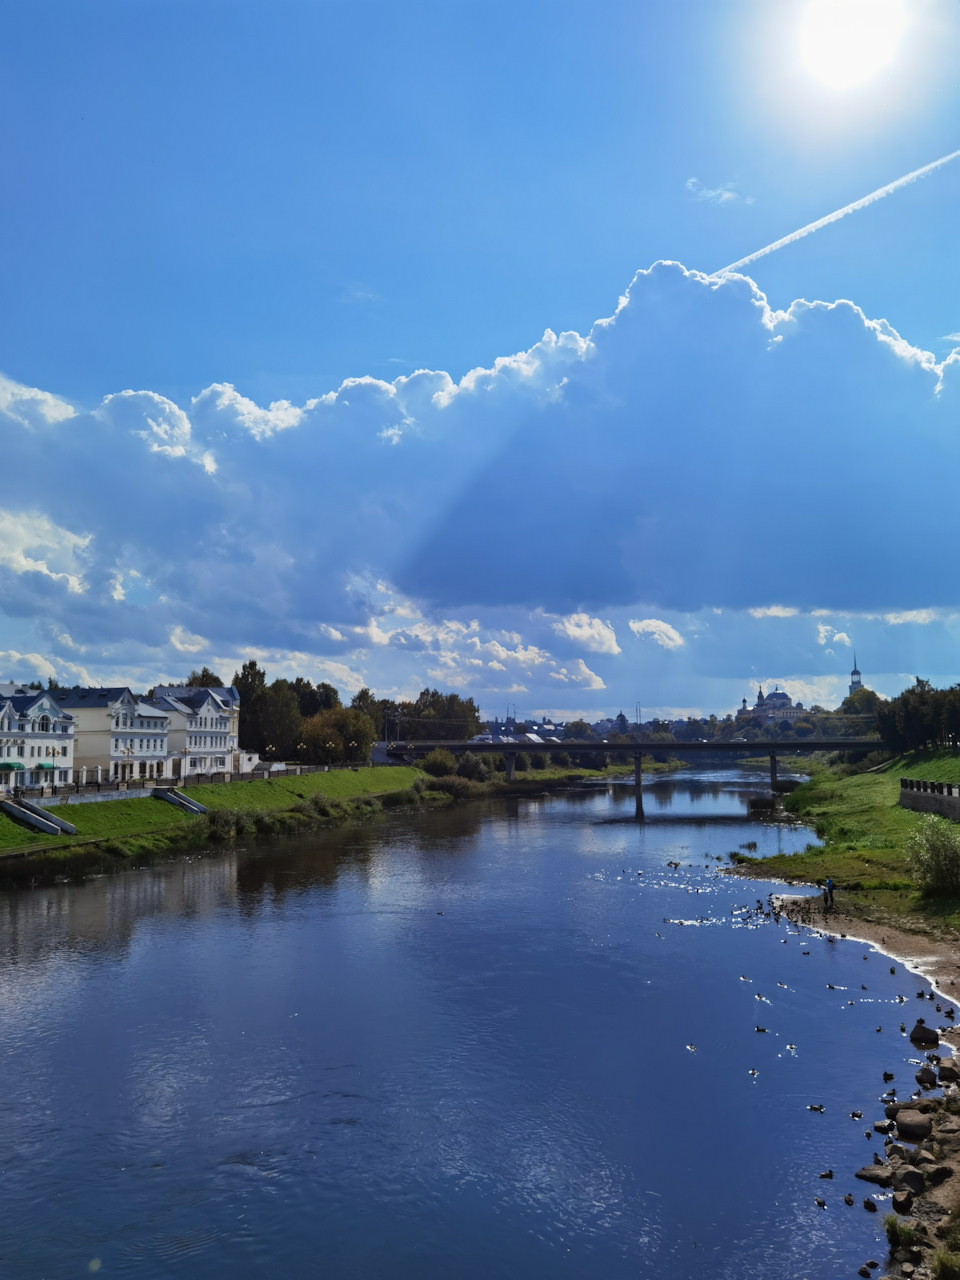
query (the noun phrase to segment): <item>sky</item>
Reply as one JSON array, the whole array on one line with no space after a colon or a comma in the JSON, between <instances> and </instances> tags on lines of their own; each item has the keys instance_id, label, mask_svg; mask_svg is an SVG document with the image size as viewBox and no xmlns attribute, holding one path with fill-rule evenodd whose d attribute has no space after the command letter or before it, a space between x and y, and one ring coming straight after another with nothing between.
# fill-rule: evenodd
<instances>
[{"instance_id":1,"label":"sky","mask_svg":"<svg viewBox=\"0 0 960 1280\"><path fill-rule=\"evenodd\" d=\"M722 269L960 149L960 2L947 0L675 0L671 3L428 3L13 0L0 8L0 114L7 180L0 227L0 677L151 686L208 663L226 679L251 656L269 672L406 697L428 684L473 696L485 713L522 715L723 714L774 681L805 703L838 704L856 654L866 684L889 696L920 675L942 685L960 679L957 478L960 387L959 158L728 274Z\"/></svg>"}]
</instances>

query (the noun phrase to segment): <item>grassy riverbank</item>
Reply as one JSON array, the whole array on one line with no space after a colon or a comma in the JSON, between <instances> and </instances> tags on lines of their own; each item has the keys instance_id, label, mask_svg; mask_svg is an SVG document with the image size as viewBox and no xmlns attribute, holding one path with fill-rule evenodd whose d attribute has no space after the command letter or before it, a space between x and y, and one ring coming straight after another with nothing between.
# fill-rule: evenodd
<instances>
[{"instance_id":1,"label":"grassy riverbank","mask_svg":"<svg viewBox=\"0 0 960 1280\"><path fill-rule=\"evenodd\" d=\"M824 845L810 845L802 852L759 860L737 857L740 872L762 878L776 878L792 883L813 883L831 876L838 885L837 904L845 914L880 923L888 922L913 931L941 935L944 930L960 932L960 899L927 899L918 894L909 875L904 845L924 815L898 807L901 776L960 783L960 752L911 753L870 772L841 777L822 764L812 764L812 778L784 800L786 810L815 829Z\"/></svg>"},{"instance_id":2,"label":"grassy riverbank","mask_svg":"<svg viewBox=\"0 0 960 1280\"><path fill-rule=\"evenodd\" d=\"M213 853L244 840L276 834L293 834L377 817L387 810L442 806L459 801L502 795L533 794L575 781L613 777L633 770L631 765L598 770L557 767L520 773L509 783L502 779L482 784L459 779L433 780L415 767L381 766L244 782L183 788L184 793L209 808L207 815L193 816L150 797L58 806L47 810L75 824L78 834L59 838L30 832L0 813L0 886L49 882L63 877L78 878L156 862L183 854ZM657 764L650 762L649 772L662 773L682 767L679 761Z\"/></svg>"}]
</instances>

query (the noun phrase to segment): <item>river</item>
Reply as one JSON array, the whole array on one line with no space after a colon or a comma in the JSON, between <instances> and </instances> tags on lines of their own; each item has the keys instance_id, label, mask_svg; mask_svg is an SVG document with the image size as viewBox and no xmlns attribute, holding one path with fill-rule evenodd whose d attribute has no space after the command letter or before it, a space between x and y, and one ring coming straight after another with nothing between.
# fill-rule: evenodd
<instances>
[{"instance_id":1,"label":"river","mask_svg":"<svg viewBox=\"0 0 960 1280\"><path fill-rule=\"evenodd\" d=\"M734 770L689 772L645 785L646 823L633 822L633 787L598 785L538 799L482 803L340 830L91 882L0 895L0 1173L5 1211L0 1222L0 1275L34 1280L88 1275L153 1277L322 1277L326 1280L546 1280L849 1277L867 1258L885 1260L881 1217L860 1207L873 1188L851 1177L881 1143L863 1135L880 1112L881 1070L895 1071L902 1093L912 1090L911 1048L898 1029L923 983L865 945L820 937L755 911L772 886L719 874L730 850L755 841L759 855L805 846L808 830L754 820L746 808L764 776Z\"/></svg>"}]
</instances>

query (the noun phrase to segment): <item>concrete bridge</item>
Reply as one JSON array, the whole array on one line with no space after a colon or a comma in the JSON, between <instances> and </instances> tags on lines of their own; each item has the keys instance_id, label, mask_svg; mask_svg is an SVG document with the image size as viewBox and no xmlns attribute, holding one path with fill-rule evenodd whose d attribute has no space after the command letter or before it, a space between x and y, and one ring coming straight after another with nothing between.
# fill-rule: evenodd
<instances>
[{"instance_id":1,"label":"concrete bridge","mask_svg":"<svg viewBox=\"0 0 960 1280\"><path fill-rule=\"evenodd\" d=\"M437 748L460 754L469 751L478 755L492 754L504 757L507 781L514 779L517 754L522 752L555 755L562 752L576 754L606 754L623 753L633 757L635 782L639 790L642 780L642 755L660 753L681 757L720 753L752 757L769 755L771 788L777 783L777 758L820 751L869 753L886 749L880 739L852 738L807 738L780 742L761 740L751 742L725 741L656 742L640 740L612 743L595 740L568 739L559 742L513 743L461 741L390 742L387 747L387 755L396 760L415 761Z\"/></svg>"}]
</instances>

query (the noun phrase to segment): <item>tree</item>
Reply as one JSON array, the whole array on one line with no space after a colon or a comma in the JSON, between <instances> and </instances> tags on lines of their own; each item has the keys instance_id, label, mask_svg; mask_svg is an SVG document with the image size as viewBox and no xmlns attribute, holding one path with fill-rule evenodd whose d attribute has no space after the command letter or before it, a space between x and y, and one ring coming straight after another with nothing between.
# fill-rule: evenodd
<instances>
[{"instance_id":1,"label":"tree","mask_svg":"<svg viewBox=\"0 0 960 1280\"><path fill-rule=\"evenodd\" d=\"M439 777L452 775L457 772L457 763L455 758L448 750L441 748L435 748L426 755L422 762L423 769L432 776Z\"/></svg>"},{"instance_id":2,"label":"tree","mask_svg":"<svg viewBox=\"0 0 960 1280\"><path fill-rule=\"evenodd\" d=\"M464 699L455 693L444 694L435 689L423 689L415 702L399 702L396 707L396 713L399 719L399 730L397 736L412 741L461 741L476 735L480 730L479 711L472 698Z\"/></svg>"},{"instance_id":3,"label":"tree","mask_svg":"<svg viewBox=\"0 0 960 1280\"><path fill-rule=\"evenodd\" d=\"M327 682L323 681L317 684L316 689L316 694L319 701L319 707L320 711L331 710L342 707L341 701L339 693L333 685Z\"/></svg>"},{"instance_id":4,"label":"tree","mask_svg":"<svg viewBox=\"0 0 960 1280\"><path fill-rule=\"evenodd\" d=\"M480 782L488 782L491 772L488 759L483 756L467 751L461 758L456 771L459 776ZM429 754L436 754L449 755L451 753L441 750Z\"/></svg>"},{"instance_id":5,"label":"tree","mask_svg":"<svg viewBox=\"0 0 960 1280\"><path fill-rule=\"evenodd\" d=\"M862 686L844 699L839 710L842 714L875 717L882 700L876 692Z\"/></svg>"},{"instance_id":6,"label":"tree","mask_svg":"<svg viewBox=\"0 0 960 1280\"><path fill-rule=\"evenodd\" d=\"M390 736L391 731L395 732L397 724L397 710L396 705L392 700L385 698L376 698L369 688L363 687L356 693L351 701L351 708L360 711L369 716L377 728L378 733L382 734L385 739Z\"/></svg>"},{"instance_id":7,"label":"tree","mask_svg":"<svg viewBox=\"0 0 960 1280\"><path fill-rule=\"evenodd\" d=\"M912 833L905 846L911 871L922 893L929 895L960 895L960 834L953 825L941 817L931 814L922 817L919 827Z\"/></svg>"},{"instance_id":8,"label":"tree","mask_svg":"<svg viewBox=\"0 0 960 1280\"><path fill-rule=\"evenodd\" d=\"M203 688L223 688L224 684L221 678L204 665L200 671L193 670L184 683L184 687Z\"/></svg>"},{"instance_id":9,"label":"tree","mask_svg":"<svg viewBox=\"0 0 960 1280\"><path fill-rule=\"evenodd\" d=\"M263 729L264 704L266 695L266 684L265 673L258 666L255 660L249 660L243 664L240 671L233 674L233 685L238 691L240 703L239 710L239 745L243 750L262 752L266 744Z\"/></svg>"},{"instance_id":10,"label":"tree","mask_svg":"<svg viewBox=\"0 0 960 1280\"><path fill-rule=\"evenodd\" d=\"M305 757L308 763L329 764L341 761L360 762L367 760L372 746L376 739L376 730L372 721L361 712L349 708L337 707L321 711L302 723L300 733L305 749Z\"/></svg>"},{"instance_id":11,"label":"tree","mask_svg":"<svg viewBox=\"0 0 960 1280\"><path fill-rule=\"evenodd\" d=\"M263 750L275 758L290 759L296 756L301 738L300 734L302 719L293 685L285 679L277 679L267 690L262 703L261 731L264 739Z\"/></svg>"},{"instance_id":12,"label":"tree","mask_svg":"<svg viewBox=\"0 0 960 1280\"><path fill-rule=\"evenodd\" d=\"M564 729L564 739L588 739L594 736L591 726L582 720L574 720L567 723Z\"/></svg>"}]
</instances>

